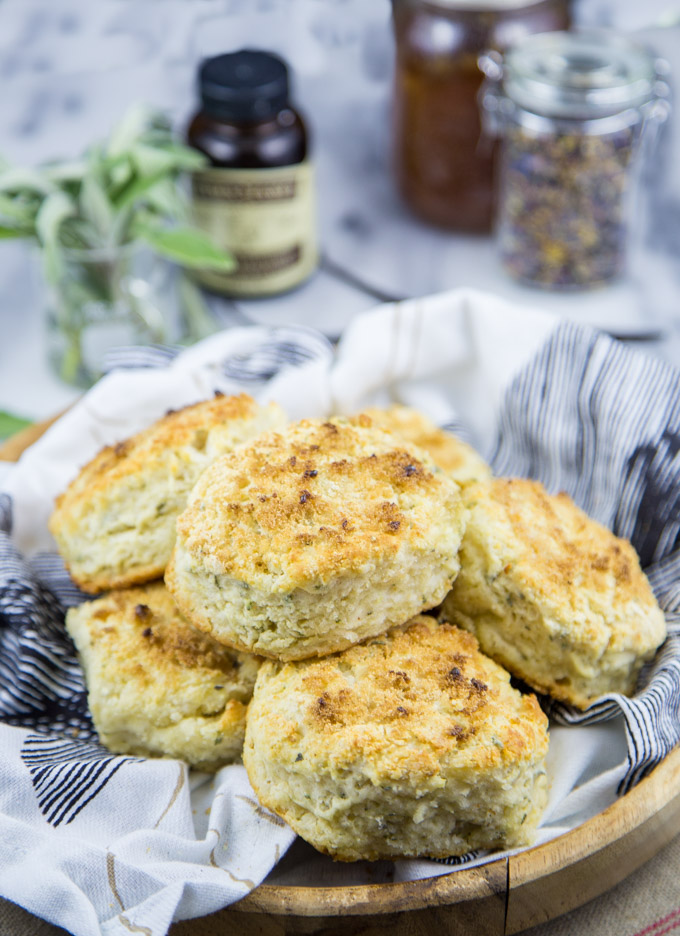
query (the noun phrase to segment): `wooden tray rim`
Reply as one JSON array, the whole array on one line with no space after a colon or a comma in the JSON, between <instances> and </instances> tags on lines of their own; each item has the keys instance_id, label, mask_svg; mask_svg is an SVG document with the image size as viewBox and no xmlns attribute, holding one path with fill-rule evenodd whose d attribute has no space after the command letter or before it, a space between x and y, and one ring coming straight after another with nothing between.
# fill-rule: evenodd
<instances>
[{"instance_id":1,"label":"wooden tray rim","mask_svg":"<svg viewBox=\"0 0 680 936\"><path fill-rule=\"evenodd\" d=\"M643 825L680 794L680 744L651 773L631 790L604 810L574 829L548 842L473 868L458 867L444 875L407 882L327 887L262 884L232 907L242 912L308 916L334 916L400 912L407 907L411 910L447 905L491 896L489 879L506 865L509 890L520 887L540 877L556 873L589 857Z\"/></svg>"}]
</instances>

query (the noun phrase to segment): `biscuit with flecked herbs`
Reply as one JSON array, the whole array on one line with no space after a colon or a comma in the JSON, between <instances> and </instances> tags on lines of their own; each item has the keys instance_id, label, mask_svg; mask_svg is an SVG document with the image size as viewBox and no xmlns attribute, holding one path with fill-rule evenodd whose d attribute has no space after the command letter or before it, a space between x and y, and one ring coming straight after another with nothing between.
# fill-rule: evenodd
<instances>
[{"instance_id":1,"label":"biscuit with flecked herbs","mask_svg":"<svg viewBox=\"0 0 680 936\"><path fill-rule=\"evenodd\" d=\"M235 648L279 659L298 659L330 653L380 633L441 602L459 570L458 552L466 521L459 486L420 451L375 428L367 417L357 419L303 420L278 433L270 433L217 460L199 479L184 513L178 518L176 547L165 579L183 613L197 626Z\"/></svg>"},{"instance_id":2,"label":"biscuit with flecked herbs","mask_svg":"<svg viewBox=\"0 0 680 936\"><path fill-rule=\"evenodd\" d=\"M177 516L185 507L189 493L202 471L216 458L259 433L286 424L283 412L274 403L262 408L248 395L220 396L168 413L147 429L124 441L104 449L86 465L57 501L49 526L72 577L82 590L92 594L146 582L162 576L172 551Z\"/></svg>"},{"instance_id":3,"label":"biscuit with flecked herbs","mask_svg":"<svg viewBox=\"0 0 680 936\"><path fill-rule=\"evenodd\" d=\"M549 495L539 482L517 479L501 479L471 486L464 491L470 515L461 551L461 572L444 604L445 617L475 634L483 651L537 690L583 709L604 693L633 694L642 664L653 657L666 635L665 620L632 546L587 516L566 494Z\"/></svg>"},{"instance_id":4,"label":"biscuit with flecked herbs","mask_svg":"<svg viewBox=\"0 0 680 936\"><path fill-rule=\"evenodd\" d=\"M90 709L101 743L115 753L179 758L200 769L211 770L240 759L245 731L246 713L261 660L251 655L235 653L189 625L180 615L162 582L116 592L68 610L66 623L84 669Z\"/></svg>"},{"instance_id":5,"label":"biscuit with flecked herbs","mask_svg":"<svg viewBox=\"0 0 680 936\"><path fill-rule=\"evenodd\" d=\"M525 695L511 687L509 673L479 652L476 641L469 633L422 615L380 637L321 660L288 663L265 661L260 670L249 712L243 758L251 783L261 804L284 819L304 840L340 861L418 857L445 858L477 849L509 848L532 844L547 798L545 759L548 747L547 720L533 695Z\"/></svg>"},{"instance_id":6,"label":"biscuit with flecked herbs","mask_svg":"<svg viewBox=\"0 0 680 936\"><path fill-rule=\"evenodd\" d=\"M474 448L452 433L439 428L427 417L416 409L396 404L384 409L370 408L363 410L377 427L390 432L408 444L415 445L428 453L432 460L462 486L474 481L491 479L492 475L491 468L477 452Z\"/></svg>"}]
</instances>

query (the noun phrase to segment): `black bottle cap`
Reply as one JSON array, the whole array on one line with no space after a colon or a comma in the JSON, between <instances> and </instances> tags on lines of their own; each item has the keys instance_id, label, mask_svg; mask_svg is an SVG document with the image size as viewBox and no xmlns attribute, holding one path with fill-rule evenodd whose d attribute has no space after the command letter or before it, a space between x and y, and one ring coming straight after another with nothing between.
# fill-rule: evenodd
<instances>
[{"instance_id":1,"label":"black bottle cap","mask_svg":"<svg viewBox=\"0 0 680 936\"><path fill-rule=\"evenodd\" d=\"M199 88L204 110L212 115L228 119L257 122L273 116L288 105L289 91L288 67L279 57L271 53L253 50L242 50L234 53L224 54L204 60L199 71Z\"/></svg>"}]
</instances>

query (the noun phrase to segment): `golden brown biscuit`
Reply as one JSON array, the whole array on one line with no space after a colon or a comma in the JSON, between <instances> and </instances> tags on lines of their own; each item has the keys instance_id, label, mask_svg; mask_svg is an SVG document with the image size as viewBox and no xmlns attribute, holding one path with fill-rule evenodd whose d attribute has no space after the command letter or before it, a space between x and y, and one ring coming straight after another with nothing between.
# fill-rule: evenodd
<instances>
[{"instance_id":1,"label":"golden brown biscuit","mask_svg":"<svg viewBox=\"0 0 680 936\"><path fill-rule=\"evenodd\" d=\"M632 546L589 518L564 494L550 496L538 481L504 479L468 487L464 496L471 513L461 551L461 572L443 606L446 618L476 634L482 650L536 689L583 709L606 692L633 693L640 668L666 637L666 624Z\"/></svg>"},{"instance_id":2,"label":"golden brown biscuit","mask_svg":"<svg viewBox=\"0 0 680 936\"><path fill-rule=\"evenodd\" d=\"M439 428L423 414L413 408L397 405L385 409L369 408L363 411L379 428L392 433L407 443L413 444L426 451L436 465L445 471L462 486L476 480L486 480L492 477L491 468L472 447L454 435Z\"/></svg>"},{"instance_id":3,"label":"golden brown biscuit","mask_svg":"<svg viewBox=\"0 0 680 936\"><path fill-rule=\"evenodd\" d=\"M212 770L240 758L245 730L246 712L261 659L233 652L191 627L180 615L162 583L154 583L143 587L111 592L107 596L68 610L66 626L75 644L85 672L90 710L101 742L113 752L179 758L200 769Z\"/></svg>"},{"instance_id":4,"label":"golden brown biscuit","mask_svg":"<svg viewBox=\"0 0 680 936\"><path fill-rule=\"evenodd\" d=\"M202 471L217 457L263 431L285 425L285 416L274 403L263 409L245 393L234 397L217 396L213 399L173 411L142 432L112 447L105 448L84 468L57 501L49 526L72 576L82 590L93 593L145 582L162 576L173 547L176 518L186 505L188 494Z\"/></svg>"},{"instance_id":5,"label":"golden brown biscuit","mask_svg":"<svg viewBox=\"0 0 680 936\"><path fill-rule=\"evenodd\" d=\"M465 514L458 486L417 449L405 449L391 436L372 427L368 419L353 421L337 418L329 421L305 420L240 447L236 453L220 458L203 474L177 524L177 544L165 579L183 613L197 626L235 648L281 659L298 659L330 653L381 632L442 601L458 571L458 551L464 528Z\"/></svg>"},{"instance_id":6,"label":"golden brown biscuit","mask_svg":"<svg viewBox=\"0 0 680 936\"><path fill-rule=\"evenodd\" d=\"M530 844L546 802L545 758L548 744L547 720L533 695L523 695L509 686L509 674L478 651L476 640L458 628L420 617L374 640L320 660L284 664L267 661L261 667L249 713L243 758L251 783L262 805L284 818L299 835L316 848L342 861L404 857L447 857L480 848L501 848Z\"/></svg>"}]
</instances>

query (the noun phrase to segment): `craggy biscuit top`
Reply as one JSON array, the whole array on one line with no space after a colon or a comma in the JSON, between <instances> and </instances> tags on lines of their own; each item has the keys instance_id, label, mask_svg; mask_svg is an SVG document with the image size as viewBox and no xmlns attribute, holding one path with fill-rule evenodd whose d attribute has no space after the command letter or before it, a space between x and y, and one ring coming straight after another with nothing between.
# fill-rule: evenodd
<instances>
[{"instance_id":1,"label":"craggy biscuit top","mask_svg":"<svg viewBox=\"0 0 680 936\"><path fill-rule=\"evenodd\" d=\"M337 418L328 421L304 420L279 433L269 433L217 460L200 478L176 527L182 548L216 574L226 573L248 584L282 592L320 582L327 582L337 574L370 571L373 562L398 552L406 544L413 548L433 549L439 534L445 550L454 528L460 536L465 518L458 486L427 459L426 455L413 447L403 448L393 437L372 427L369 419L351 421Z\"/></svg>"},{"instance_id":2,"label":"craggy biscuit top","mask_svg":"<svg viewBox=\"0 0 680 936\"><path fill-rule=\"evenodd\" d=\"M58 500L48 526L72 577L83 591L96 593L151 581L163 575L174 546L176 518L186 505L189 494L201 472L217 457L260 433L285 424L285 416L278 406L259 407L249 396L218 397L169 413L146 430L101 452L85 467Z\"/></svg>"},{"instance_id":3,"label":"craggy biscuit top","mask_svg":"<svg viewBox=\"0 0 680 936\"><path fill-rule=\"evenodd\" d=\"M441 429L419 411L405 406L393 405L386 409L370 408L364 410L362 415L367 415L376 426L397 436L407 443L411 443L426 451L437 466L449 473L457 482L462 484L475 480L483 480L491 477L491 469L474 448L452 434Z\"/></svg>"},{"instance_id":4,"label":"craggy biscuit top","mask_svg":"<svg viewBox=\"0 0 680 936\"><path fill-rule=\"evenodd\" d=\"M648 582L641 570L636 552L628 541L617 537L578 508L566 493L550 496L539 482L521 479L500 479L473 485L466 489L465 500L471 511L468 536L479 541L489 553L494 552L494 543L503 544L495 552L503 561L503 568L487 569L487 575L505 575L522 584L522 593L513 597L519 601L539 595L544 607L562 619L568 618L575 634L579 631L581 640L595 640L604 620L628 607L640 612L648 611L657 618L663 628L663 618ZM626 621L626 631L613 629L608 638L608 648L615 650L620 634L630 646L630 628ZM644 624L645 618L643 613L638 619Z\"/></svg>"},{"instance_id":5,"label":"craggy biscuit top","mask_svg":"<svg viewBox=\"0 0 680 936\"><path fill-rule=\"evenodd\" d=\"M50 528L67 520L69 511L100 493L105 493L110 486L120 479L137 475L143 476L151 464L164 458L169 453L176 457L179 450L186 447L202 453L208 445L215 448L223 427L228 431L234 424L254 419L260 411L258 404L247 394L228 397L217 393L214 398L175 410L170 410L150 427L125 440L101 450L80 472L64 493L57 498L56 509L50 522ZM272 405L272 424L283 422L283 416L276 420L279 408Z\"/></svg>"},{"instance_id":6,"label":"craggy biscuit top","mask_svg":"<svg viewBox=\"0 0 680 936\"><path fill-rule=\"evenodd\" d=\"M509 686L509 673L479 652L476 638L450 624L439 624L432 618L422 615L376 639L323 659L288 664L266 661L261 668L255 690L254 717L265 728L274 758L277 750L293 770L313 774L317 770L339 771L359 766L375 784L408 779L433 778L451 768L490 770L505 764L544 757L547 749L547 720L533 695L523 695Z\"/></svg>"},{"instance_id":7,"label":"craggy biscuit top","mask_svg":"<svg viewBox=\"0 0 680 936\"><path fill-rule=\"evenodd\" d=\"M116 677L110 691L134 683L138 693L153 692L147 700L160 710L165 704L174 711L210 715L223 710L228 699L235 699L245 704L249 701L260 660L248 654L239 654L225 647L191 626L183 619L162 582L143 587L111 592L106 596L70 609L67 620L68 628L86 661L96 652L97 668ZM100 691L100 682L89 688Z\"/></svg>"}]
</instances>

